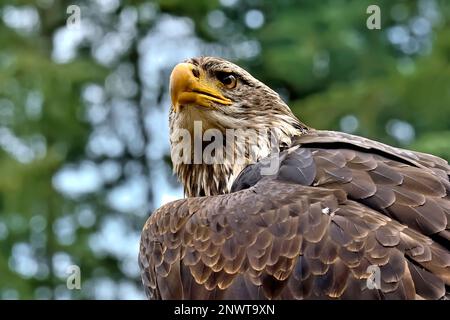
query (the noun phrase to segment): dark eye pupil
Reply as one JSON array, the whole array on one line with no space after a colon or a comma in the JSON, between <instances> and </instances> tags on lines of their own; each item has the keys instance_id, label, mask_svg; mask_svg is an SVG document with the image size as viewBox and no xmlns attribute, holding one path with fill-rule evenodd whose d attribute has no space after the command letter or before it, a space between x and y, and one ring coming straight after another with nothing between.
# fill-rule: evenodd
<instances>
[{"instance_id":1,"label":"dark eye pupil","mask_svg":"<svg viewBox=\"0 0 450 320\"><path fill-rule=\"evenodd\" d=\"M234 79L234 76L232 75L229 75L225 76L222 80L222 81L225 85L229 85L233 83Z\"/></svg>"},{"instance_id":2,"label":"dark eye pupil","mask_svg":"<svg viewBox=\"0 0 450 320\"><path fill-rule=\"evenodd\" d=\"M229 88L234 88L236 84L237 80L236 76L233 73L229 72L224 72L220 71L216 73L216 77L221 83Z\"/></svg>"},{"instance_id":3,"label":"dark eye pupil","mask_svg":"<svg viewBox=\"0 0 450 320\"><path fill-rule=\"evenodd\" d=\"M224 75L220 80L224 85L229 86L234 86L235 80L236 82L236 77L234 75L230 74L226 75Z\"/></svg>"}]
</instances>

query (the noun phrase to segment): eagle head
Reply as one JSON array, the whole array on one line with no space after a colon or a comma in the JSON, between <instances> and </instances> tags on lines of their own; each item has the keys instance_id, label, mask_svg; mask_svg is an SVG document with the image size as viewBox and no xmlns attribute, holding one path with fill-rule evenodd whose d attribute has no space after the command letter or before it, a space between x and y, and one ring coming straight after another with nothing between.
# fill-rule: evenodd
<instances>
[{"instance_id":1,"label":"eagle head","mask_svg":"<svg viewBox=\"0 0 450 320\"><path fill-rule=\"evenodd\" d=\"M185 193L189 196L213 195L229 192L234 180L242 169L251 162L257 161L271 153L271 136L280 144L289 145L292 137L306 130L306 126L299 121L277 93L238 66L221 58L211 57L200 57L190 59L175 66L170 77L170 92L172 104L169 117L171 141L171 154L174 170L185 187ZM209 140L225 148L221 157L217 157L217 150L215 150L216 160L206 162L204 155L195 156L195 151L204 152ZM238 153L233 157L223 157L231 152L224 145L228 133L232 136L234 132L235 137L249 134L258 136L256 142L243 139L235 139L232 149ZM215 132L213 139L208 131Z\"/></svg>"}]
</instances>

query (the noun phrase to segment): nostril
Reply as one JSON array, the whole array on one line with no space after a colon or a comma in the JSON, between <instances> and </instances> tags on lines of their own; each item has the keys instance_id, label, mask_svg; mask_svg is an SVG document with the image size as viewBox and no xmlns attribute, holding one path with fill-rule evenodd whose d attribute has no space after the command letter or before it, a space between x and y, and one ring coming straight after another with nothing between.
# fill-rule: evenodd
<instances>
[{"instance_id":1,"label":"nostril","mask_svg":"<svg viewBox=\"0 0 450 320\"><path fill-rule=\"evenodd\" d=\"M197 68L193 68L192 70L192 74L197 78L199 78L200 74L198 69Z\"/></svg>"}]
</instances>

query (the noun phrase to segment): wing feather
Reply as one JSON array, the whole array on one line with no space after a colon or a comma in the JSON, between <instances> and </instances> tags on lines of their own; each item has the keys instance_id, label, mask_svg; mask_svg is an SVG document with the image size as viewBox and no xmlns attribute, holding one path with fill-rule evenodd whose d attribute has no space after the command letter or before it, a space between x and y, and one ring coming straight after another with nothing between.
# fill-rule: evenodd
<instances>
[{"instance_id":1,"label":"wing feather","mask_svg":"<svg viewBox=\"0 0 450 320\"><path fill-rule=\"evenodd\" d=\"M144 287L149 298L156 299L412 299L440 299L446 295L446 286L450 285L450 168L446 161L430 155L392 147L367 139L337 132L312 130L307 134L299 137L292 148L280 154L280 169L277 175L262 177L260 171L264 161L250 166L243 170L232 187L232 193L218 196L183 199L165 205L150 216L142 231L139 260ZM373 267L379 268L380 281L375 287L368 285Z\"/></svg>"},{"instance_id":2,"label":"wing feather","mask_svg":"<svg viewBox=\"0 0 450 320\"><path fill-rule=\"evenodd\" d=\"M438 298L443 295L444 281L441 275L448 274L449 257L441 254L446 250L439 247L429 238L392 220L388 217L360 203L343 197L341 191L308 186L276 180L264 180L249 189L221 196L186 199L162 207L153 214L145 225L141 240L140 261L144 286L150 298L175 299L235 299L254 298L273 299L280 298L289 299L384 298L411 299L419 295L425 298ZM371 290L366 286L370 273L367 269L370 265L379 266L381 271L380 287ZM253 206L257 202L270 203L267 210L264 206ZM433 280L431 289L424 288L426 280ZM431 263L433 254L439 254L443 257ZM418 290L414 290L416 280L420 281ZM278 197L284 199L277 208ZM176 215L183 223L174 221ZM217 203L228 203L224 207ZM174 225L180 226L173 232Z\"/></svg>"}]
</instances>

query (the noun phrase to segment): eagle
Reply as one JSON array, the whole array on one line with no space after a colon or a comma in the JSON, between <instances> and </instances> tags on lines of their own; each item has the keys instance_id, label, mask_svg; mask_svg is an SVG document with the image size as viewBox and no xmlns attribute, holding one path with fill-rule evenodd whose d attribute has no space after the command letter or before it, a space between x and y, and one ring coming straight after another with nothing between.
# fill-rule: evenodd
<instances>
[{"instance_id":1,"label":"eagle","mask_svg":"<svg viewBox=\"0 0 450 320\"><path fill-rule=\"evenodd\" d=\"M446 161L433 155L398 148L365 138L341 132L317 130L302 123L278 94L242 68L222 58L197 56L176 65L170 76L171 111L169 115L171 154L174 171L184 187L185 197L163 206L150 215L143 228L138 258L145 292L149 299L295 299L448 299L450 295L450 167ZM229 131L233 133L233 148L224 150ZM245 136L245 132L258 132L256 142ZM197 151L205 156L193 160ZM215 155L221 161L210 161ZM215 150L211 151L210 144L215 144ZM206 137L208 130L214 132Z\"/></svg>"}]
</instances>

